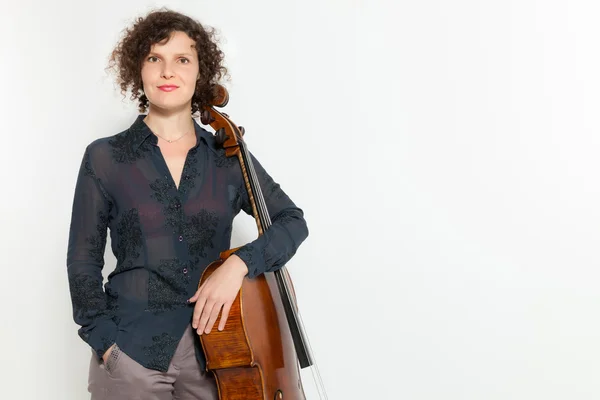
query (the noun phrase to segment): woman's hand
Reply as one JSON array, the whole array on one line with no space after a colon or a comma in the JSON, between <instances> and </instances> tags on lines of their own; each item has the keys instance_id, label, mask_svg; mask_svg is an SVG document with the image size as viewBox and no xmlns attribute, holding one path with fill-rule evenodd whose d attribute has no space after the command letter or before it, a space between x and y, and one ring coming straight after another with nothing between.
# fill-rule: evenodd
<instances>
[{"instance_id":1,"label":"woman's hand","mask_svg":"<svg viewBox=\"0 0 600 400\"><path fill-rule=\"evenodd\" d=\"M105 364L112 351L115 346L115 344L112 344L105 352L102 357L104 362Z\"/></svg>"},{"instance_id":2,"label":"woman's hand","mask_svg":"<svg viewBox=\"0 0 600 400\"><path fill-rule=\"evenodd\" d=\"M248 269L244 261L236 255L233 254L220 266L215 270L199 288L193 297L188 300L189 303L196 302L193 315L192 325L199 335L210 332L222 308L220 323L218 327L219 331L223 330L225 326L231 306L237 295L242 285L244 277L248 274Z\"/></svg>"}]
</instances>

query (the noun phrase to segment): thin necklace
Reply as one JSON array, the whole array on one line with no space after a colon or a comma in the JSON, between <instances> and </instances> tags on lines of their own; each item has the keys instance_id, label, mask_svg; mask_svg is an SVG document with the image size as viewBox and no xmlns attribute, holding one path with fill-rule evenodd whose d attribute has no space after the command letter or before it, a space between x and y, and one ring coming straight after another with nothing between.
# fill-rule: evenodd
<instances>
[{"instance_id":1,"label":"thin necklace","mask_svg":"<svg viewBox=\"0 0 600 400\"><path fill-rule=\"evenodd\" d=\"M155 133L155 135L168 142L169 143L175 142L179 140L187 134L190 132L188 131L186 132L178 138L173 140L170 140L166 139L159 135Z\"/></svg>"}]
</instances>

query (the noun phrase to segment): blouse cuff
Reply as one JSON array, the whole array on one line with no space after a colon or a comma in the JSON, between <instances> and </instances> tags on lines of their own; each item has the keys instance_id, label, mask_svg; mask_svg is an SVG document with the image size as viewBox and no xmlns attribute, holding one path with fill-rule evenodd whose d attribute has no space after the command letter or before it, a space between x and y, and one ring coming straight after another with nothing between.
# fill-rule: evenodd
<instances>
[{"instance_id":1,"label":"blouse cuff","mask_svg":"<svg viewBox=\"0 0 600 400\"><path fill-rule=\"evenodd\" d=\"M82 329L79 330L79 335L84 341L86 341L101 359L104 354L116 341L118 331L118 327L112 319L104 318L97 322L95 327L91 330L86 332Z\"/></svg>"},{"instance_id":2,"label":"blouse cuff","mask_svg":"<svg viewBox=\"0 0 600 400\"><path fill-rule=\"evenodd\" d=\"M262 252L259 247L253 244L247 244L237 249L234 253L244 261L248 269L247 277L254 278L259 275L266 271L265 262Z\"/></svg>"}]
</instances>

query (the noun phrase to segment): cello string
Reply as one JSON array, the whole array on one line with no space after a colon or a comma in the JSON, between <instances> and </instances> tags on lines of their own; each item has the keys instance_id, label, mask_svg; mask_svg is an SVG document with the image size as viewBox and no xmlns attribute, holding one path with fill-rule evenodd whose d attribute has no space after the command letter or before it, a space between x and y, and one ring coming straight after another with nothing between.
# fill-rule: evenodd
<instances>
[{"instance_id":1,"label":"cello string","mask_svg":"<svg viewBox=\"0 0 600 400\"><path fill-rule=\"evenodd\" d=\"M326 400L328 399L319 369L309 340L307 336L305 326L295 301L293 301L294 307L292 307L292 312L300 328L303 341L308 347L308 354L312 362L311 373L319 394L319 398ZM261 221L263 225L263 231L267 229L271 224L270 217L263 194L258 181L255 169L248 150L244 143L240 141L246 161L245 163L255 188L255 199L258 206L263 212L265 221ZM289 277L287 271L284 274L282 270L281 277L281 281L285 289L286 295L291 299L289 288Z\"/></svg>"},{"instance_id":2,"label":"cello string","mask_svg":"<svg viewBox=\"0 0 600 400\"><path fill-rule=\"evenodd\" d=\"M249 172L250 177L254 185L255 190L254 192L255 202L258 209L263 213L259 214L263 230L263 234L271 225L271 221L266 204L258 178L248 149L244 145L244 151L246 158L246 165Z\"/></svg>"},{"instance_id":3,"label":"cello string","mask_svg":"<svg viewBox=\"0 0 600 400\"><path fill-rule=\"evenodd\" d=\"M250 154L244 142L242 145L243 153L245 160L246 167L249 175L254 185L255 191L255 203L257 203L257 207L262 210L262 214L266 218L261 218L261 222L263 226L263 231L271 225L271 221L264 199L260 185L257 178L253 163L251 159ZM267 221L263 221L266 219Z\"/></svg>"},{"instance_id":4,"label":"cello string","mask_svg":"<svg viewBox=\"0 0 600 400\"><path fill-rule=\"evenodd\" d=\"M308 337L305 337L306 344L307 344L310 352L313 363L311 367L311 371L319 393L319 397L323 399L327 400L327 396L320 372L318 367L317 362ZM296 313L302 330L306 331L299 309ZM321 397L321 392L322 392L324 397Z\"/></svg>"},{"instance_id":5,"label":"cello string","mask_svg":"<svg viewBox=\"0 0 600 400\"><path fill-rule=\"evenodd\" d=\"M297 299L292 294L289 273L286 268L276 275L277 279L283 287L286 297L292 306L291 309L293 318L300 329L300 333L303 341L301 342L305 352L310 360L315 359L307 337L306 330L299 320ZM246 162L247 168L249 168L251 177L255 183L255 188L260 188L257 178L257 175L247 147L244 142L243 148L248 162ZM271 224L271 222L266 203L261 191L259 192L257 201L260 203L260 208L265 211L263 215L268 219L267 224L263 224L265 231Z\"/></svg>"}]
</instances>

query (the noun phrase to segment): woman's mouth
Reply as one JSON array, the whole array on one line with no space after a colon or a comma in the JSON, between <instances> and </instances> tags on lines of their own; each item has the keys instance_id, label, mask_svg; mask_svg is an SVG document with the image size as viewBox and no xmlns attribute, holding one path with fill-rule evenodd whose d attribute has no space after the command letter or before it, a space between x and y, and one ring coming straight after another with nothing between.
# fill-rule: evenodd
<instances>
[{"instance_id":1,"label":"woman's mouth","mask_svg":"<svg viewBox=\"0 0 600 400\"><path fill-rule=\"evenodd\" d=\"M159 89L166 92L170 92L178 88L177 86L171 85L162 85L164 86L159 86Z\"/></svg>"}]
</instances>

